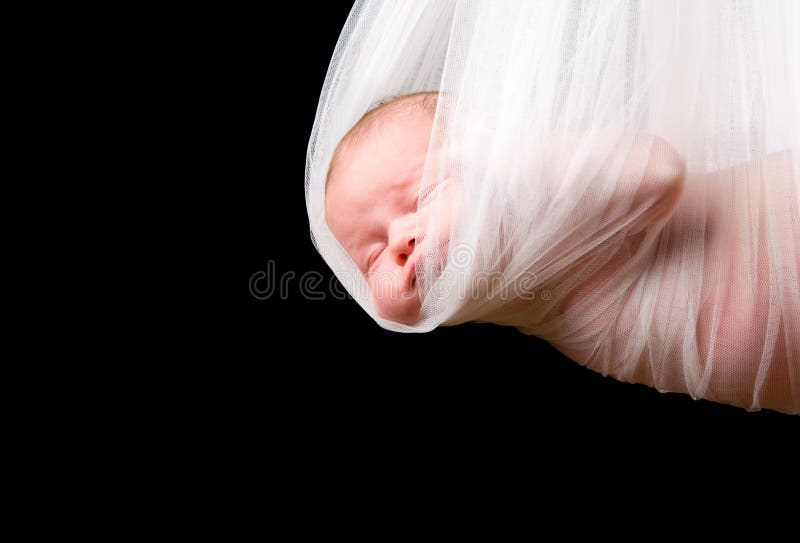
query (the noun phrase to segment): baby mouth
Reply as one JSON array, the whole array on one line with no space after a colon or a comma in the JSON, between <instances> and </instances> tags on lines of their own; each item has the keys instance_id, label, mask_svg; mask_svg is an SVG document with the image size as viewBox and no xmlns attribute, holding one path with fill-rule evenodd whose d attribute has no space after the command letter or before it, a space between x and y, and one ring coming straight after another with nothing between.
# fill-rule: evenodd
<instances>
[{"instance_id":1,"label":"baby mouth","mask_svg":"<svg viewBox=\"0 0 800 543\"><path fill-rule=\"evenodd\" d=\"M411 265L405 282L409 290L414 289L416 282L416 260Z\"/></svg>"}]
</instances>

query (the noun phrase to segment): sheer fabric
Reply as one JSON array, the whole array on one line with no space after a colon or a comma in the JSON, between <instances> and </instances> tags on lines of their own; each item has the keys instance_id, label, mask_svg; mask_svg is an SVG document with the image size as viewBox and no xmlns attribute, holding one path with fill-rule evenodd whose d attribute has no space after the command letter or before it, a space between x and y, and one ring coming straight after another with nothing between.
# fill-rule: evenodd
<instances>
[{"instance_id":1,"label":"sheer fabric","mask_svg":"<svg viewBox=\"0 0 800 543\"><path fill-rule=\"evenodd\" d=\"M308 149L305 186L311 236L317 249L355 300L382 327L400 332L426 332L438 326L477 321L509 325L547 340L572 359L608 376L754 409L766 407L797 414L800 408L800 2L793 0L687 0L507 1L404 0L356 2L338 41L321 94ZM426 242L415 270L423 308L414 326L384 320L375 310L366 280L327 227L324 202L327 167L338 142L362 115L382 99L424 90L440 92L421 188L445 181L455 184L456 200L433 200L434 211L416 226Z\"/></svg>"}]
</instances>

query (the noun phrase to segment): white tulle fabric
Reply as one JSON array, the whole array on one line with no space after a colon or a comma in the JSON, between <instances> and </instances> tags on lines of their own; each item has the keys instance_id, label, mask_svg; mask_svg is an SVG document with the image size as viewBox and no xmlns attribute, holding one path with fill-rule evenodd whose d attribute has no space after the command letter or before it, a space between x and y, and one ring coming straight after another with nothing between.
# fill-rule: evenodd
<instances>
[{"instance_id":1,"label":"white tulle fabric","mask_svg":"<svg viewBox=\"0 0 800 543\"><path fill-rule=\"evenodd\" d=\"M426 332L438 326L478 321L510 325L545 339L579 363L616 378L753 409L766 407L796 414L800 407L800 1L695 0L497 1L356 1L335 50L321 95L307 155L306 196L313 242L342 284L381 327L401 332ZM438 207L418 229L427 241L417 275L423 303L419 322L411 327L382 319L373 307L367 283L326 226L324 197L326 171L339 140L362 115L383 98L425 90L440 91L422 187L449 178L456 184L457 199L432 201Z\"/></svg>"}]
</instances>

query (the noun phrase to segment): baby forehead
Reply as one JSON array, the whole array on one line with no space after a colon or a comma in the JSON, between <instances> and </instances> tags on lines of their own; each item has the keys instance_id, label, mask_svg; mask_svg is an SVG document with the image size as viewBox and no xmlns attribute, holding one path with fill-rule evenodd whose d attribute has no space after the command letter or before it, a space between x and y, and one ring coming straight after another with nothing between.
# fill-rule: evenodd
<instances>
[{"instance_id":1,"label":"baby forehead","mask_svg":"<svg viewBox=\"0 0 800 543\"><path fill-rule=\"evenodd\" d=\"M354 149L362 149L372 143L418 143L418 137L413 140L408 139L409 134L427 138L431 132L433 117L423 112L402 111L390 111L362 121L349 136L342 139L345 146Z\"/></svg>"},{"instance_id":2,"label":"baby forehead","mask_svg":"<svg viewBox=\"0 0 800 543\"><path fill-rule=\"evenodd\" d=\"M342 162L346 162L365 155L369 156L383 152L397 152L419 154L427 151L429 137L432 124L421 119L398 114L392 115L388 114L372 120L345 135L335 149L331 163L331 171Z\"/></svg>"}]
</instances>

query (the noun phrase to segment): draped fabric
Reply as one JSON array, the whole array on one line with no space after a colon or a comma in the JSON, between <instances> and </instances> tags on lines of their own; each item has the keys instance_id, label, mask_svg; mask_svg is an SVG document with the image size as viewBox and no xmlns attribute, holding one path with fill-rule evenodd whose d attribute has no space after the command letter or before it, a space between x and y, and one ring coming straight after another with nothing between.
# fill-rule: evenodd
<instances>
[{"instance_id":1,"label":"draped fabric","mask_svg":"<svg viewBox=\"0 0 800 543\"><path fill-rule=\"evenodd\" d=\"M616 378L753 409L764 407L796 413L800 410L800 6L797 0L505 0L356 1L337 43L322 90L308 148L305 187L311 235L316 248L354 299L381 327L400 332L427 332L438 326L477 321L508 325L546 340L575 361ZM428 156L419 186L450 182L457 197L436 199L417 227L427 237L415 269L422 306L418 322L410 325L386 320L376 312L366 280L330 231L325 218L325 177L337 144L362 115L385 98L421 91L439 91Z\"/></svg>"}]
</instances>

